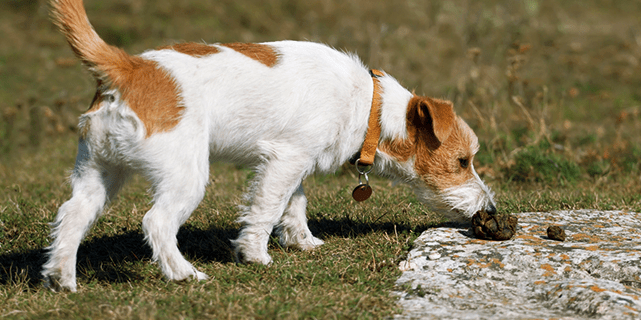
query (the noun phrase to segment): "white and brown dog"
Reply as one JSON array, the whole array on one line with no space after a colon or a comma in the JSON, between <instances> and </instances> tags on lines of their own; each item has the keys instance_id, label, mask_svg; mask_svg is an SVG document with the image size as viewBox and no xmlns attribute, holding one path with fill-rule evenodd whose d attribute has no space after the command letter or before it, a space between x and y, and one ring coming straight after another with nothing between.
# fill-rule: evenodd
<instances>
[{"instance_id":1,"label":"white and brown dog","mask_svg":"<svg viewBox=\"0 0 641 320\"><path fill-rule=\"evenodd\" d=\"M372 76L356 56L343 53L318 43L287 41L253 44L216 44L184 43L145 52L136 57L105 43L90 25L81 0L52 0L54 20L65 35L74 52L97 80L97 90L89 110L80 117L78 154L71 180L74 195L60 207L52 232L53 242L48 248L49 259L41 271L47 284L54 289L76 290L76 254L81 240L131 174L139 172L152 182L154 204L142 221L144 233L165 276L170 280L205 279L206 275L196 270L178 251L176 234L203 197L208 179L210 161L227 161L252 166L256 172L250 198L251 204L238 220L243 224L238 237L233 243L239 262L270 263L268 240L273 230L278 234L282 245L307 250L322 245L323 241L313 236L307 226L306 199L302 186L303 178L315 172L330 173L362 149L371 159L374 172L411 185L420 200L434 210L457 213L469 219L478 210L496 211L492 194L475 172L472 160L479 147L477 137L467 124L455 114L451 102L414 95L385 73L377 72ZM363 148L367 132L375 134L373 148Z\"/></svg>"}]
</instances>

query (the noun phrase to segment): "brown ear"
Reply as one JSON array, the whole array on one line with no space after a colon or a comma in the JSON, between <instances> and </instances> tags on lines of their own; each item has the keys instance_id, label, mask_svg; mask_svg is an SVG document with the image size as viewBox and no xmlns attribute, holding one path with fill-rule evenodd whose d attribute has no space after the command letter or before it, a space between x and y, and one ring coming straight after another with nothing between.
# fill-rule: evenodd
<instances>
[{"instance_id":1,"label":"brown ear","mask_svg":"<svg viewBox=\"0 0 641 320\"><path fill-rule=\"evenodd\" d=\"M436 146L438 146L449 137L455 122L456 116L454 112L452 103L448 101L424 97L414 96L409 103L407 116L408 124L412 125L419 131L427 130L437 140Z\"/></svg>"}]
</instances>

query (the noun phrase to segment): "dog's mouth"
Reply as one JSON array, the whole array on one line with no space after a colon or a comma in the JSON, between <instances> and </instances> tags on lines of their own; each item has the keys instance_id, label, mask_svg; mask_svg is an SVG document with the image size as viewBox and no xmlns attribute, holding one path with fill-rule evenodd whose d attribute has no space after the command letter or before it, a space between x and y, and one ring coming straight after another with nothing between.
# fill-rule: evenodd
<instances>
[{"instance_id":1,"label":"dog's mouth","mask_svg":"<svg viewBox=\"0 0 641 320\"><path fill-rule=\"evenodd\" d=\"M496 212L493 199L493 195L487 187L483 188L474 183L468 183L461 186L447 189L441 192L436 192L426 188L416 188L415 192L419 201L431 211L446 216L448 219L469 221L474 214L479 211L485 211L489 213Z\"/></svg>"}]
</instances>

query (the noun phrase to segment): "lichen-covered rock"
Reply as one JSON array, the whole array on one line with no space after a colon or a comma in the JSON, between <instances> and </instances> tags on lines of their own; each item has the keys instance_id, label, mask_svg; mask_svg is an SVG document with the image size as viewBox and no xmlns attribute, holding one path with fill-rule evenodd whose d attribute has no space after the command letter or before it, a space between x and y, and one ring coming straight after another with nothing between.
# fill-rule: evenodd
<instances>
[{"instance_id":1,"label":"lichen-covered rock","mask_svg":"<svg viewBox=\"0 0 641 320\"><path fill-rule=\"evenodd\" d=\"M517 213L520 228L511 240L499 242L476 239L467 229L443 227L426 230L416 241L406 260L400 266L405 272L397 282L396 294L404 312L395 318L450 319L520 319L543 318L578 319L596 318L603 319L641 319L641 214L632 212L580 210L543 213ZM566 233L566 242L552 241L546 235L546 227L552 224L563 227Z\"/></svg>"}]
</instances>

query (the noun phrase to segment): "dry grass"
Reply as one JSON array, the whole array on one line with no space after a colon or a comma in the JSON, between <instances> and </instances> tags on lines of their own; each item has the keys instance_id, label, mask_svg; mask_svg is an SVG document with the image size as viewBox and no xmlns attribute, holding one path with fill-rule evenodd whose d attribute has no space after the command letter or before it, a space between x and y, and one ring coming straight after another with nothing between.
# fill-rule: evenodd
<instances>
[{"instance_id":1,"label":"dry grass","mask_svg":"<svg viewBox=\"0 0 641 320\"><path fill-rule=\"evenodd\" d=\"M474 163L480 175L496 190L500 211L514 212L582 208L641 210L641 24L637 21L641 6L638 1L596 0L555 2L536 0L449 1L225 0L218 1L86 0L90 18L99 33L109 42L134 53L178 41L249 42L289 39L318 41L358 54L369 66L386 70L415 92L450 99L479 136L482 147ZM273 244L274 267L237 266L231 262L228 239L235 238L238 226L234 222L248 170L215 163L206 198L179 234L181 250L213 279L205 282L181 284L163 282L142 240L140 220L150 205L145 182L138 179L126 189L82 245L79 255L80 294L52 294L40 288L38 274L49 223L71 192L64 179L74 160L77 116L87 109L95 86L50 22L44 0L8 0L0 3L0 116L0 298L0 316L20 318L225 318L377 318L394 313L394 300L387 295L399 273L395 267L417 234L440 220L420 207L407 189L376 180L375 198L360 206L349 200L349 188L356 180L347 169L334 176L310 178L308 182L310 227L327 243L322 249L309 253L287 251Z\"/></svg>"}]
</instances>

